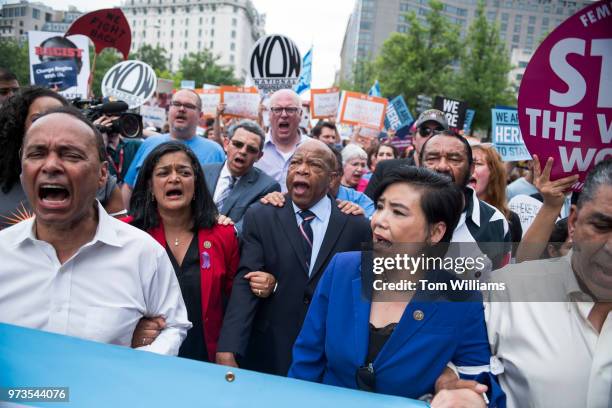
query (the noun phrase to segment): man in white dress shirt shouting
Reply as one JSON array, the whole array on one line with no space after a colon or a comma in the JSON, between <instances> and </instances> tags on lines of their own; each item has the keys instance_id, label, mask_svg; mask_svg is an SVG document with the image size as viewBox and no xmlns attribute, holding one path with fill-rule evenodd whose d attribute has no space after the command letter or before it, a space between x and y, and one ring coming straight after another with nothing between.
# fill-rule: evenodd
<instances>
[{"instance_id":1,"label":"man in white dress shirt shouting","mask_svg":"<svg viewBox=\"0 0 612 408\"><path fill-rule=\"evenodd\" d=\"M191 323L187 319L186 309L174 271L164 249L147 234L109 216L95 198L96 190L106 182L107 172L103 141L98 131L77 111L71 108L61 108L42 115L26 133L22 150L22 183L35 214L33 218L0 231L0 322L18 325L108 343L130 346L135 326L143 316L165 316L166 326L152 344L142 348L158 353L176 355Z\"/></svg>"}]
</instances>

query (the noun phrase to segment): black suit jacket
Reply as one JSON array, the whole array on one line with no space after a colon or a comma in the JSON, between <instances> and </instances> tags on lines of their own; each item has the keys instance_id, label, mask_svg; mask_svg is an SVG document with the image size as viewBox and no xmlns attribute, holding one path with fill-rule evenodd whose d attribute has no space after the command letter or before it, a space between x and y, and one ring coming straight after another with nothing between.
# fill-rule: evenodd
<instances>
[{"instance_id":1,"label":"black suit jacket","mask_svg":"<svg viewBox=\"0 0 612 408\"><path fill-rule=\"evenodd\" d=\"M333 200L329 223L311 276L309 278L302 242L291 200L288 198L283 208L268 205L256 204L248 210L244 218L242 247L240 264L225 317L218 345L218 351L232 352L238 355L238 361L241 367L271 374L286 375L290 366L293 345L299 333L316 286L328 263L337 252L361 250L361 244L372 240L369 222L362 216L351 216L341 213ZM248 281L243 278L246 273L259 270L269 272L276 277L278 284L277 291L264 300L251 293Z\"/></svg>"},{"instance_id":2,"label":"black suit jacket","mask_svg":"<svg viewBox=\"0 0 612 408\"><path fill-rule=\"evenodd\" d=\"M275 180L257 168L253 167L238 181L228 196L224 201L220 212L233 220L236 224L236 229L241 233L242 225L242 219L247 209L254 203L258 202L260 198L273 191L281 191L280 186ZM208 189L213 197L218 182L221 171L225 163L214 163L201 166L204 172L206 184Z\"/></svg>"}]
</instances>

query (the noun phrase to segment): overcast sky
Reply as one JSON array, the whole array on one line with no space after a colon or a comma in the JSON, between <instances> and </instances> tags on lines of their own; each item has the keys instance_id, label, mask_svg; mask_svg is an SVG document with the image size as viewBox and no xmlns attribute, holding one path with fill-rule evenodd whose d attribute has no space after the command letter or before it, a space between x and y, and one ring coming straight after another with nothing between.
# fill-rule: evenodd
<instances>
[{"instance_id":1,"label":"overcast sky","mask_svg":"<svg viewBox=\"0 0 612 408\"><path fill-rule=\"evenodd\" d=\"M307 1L299 0L252 0L259 12L267 14L265 32L283 34L295 40L303 56L313 44L313 67L312 88L324 88L333 85L335 72L340 68L340 52L345 29L355 0L311 0ZM120 4L121 0L100 0L87 2L72 0L37 0L56 9L67 9L68 5L76 5L79 10L85 11L116 6Z\"/></svg>"}]
</instances>

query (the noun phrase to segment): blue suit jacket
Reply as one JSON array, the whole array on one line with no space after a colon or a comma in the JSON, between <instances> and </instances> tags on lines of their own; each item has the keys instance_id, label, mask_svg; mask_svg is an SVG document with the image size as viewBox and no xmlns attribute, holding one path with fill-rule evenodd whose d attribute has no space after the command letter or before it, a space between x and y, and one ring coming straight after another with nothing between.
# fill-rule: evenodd
<instances>
[{"instance_id":1,"label":"blue suit jacket","mask_svg":"<svg viewBox=\"0 0 612 408\"><path fill-rule=\"evenodd\" d=\"M468 293L469 301L461 302L452 302L442 294L437 299L430 297L426 299L417 292L406 308L399 323L373 363L377 392L413 398L418 398L425 394L433 394L435 382L450 360L462 371L471 371L474 375L464 376L489 385L490 406L505 406L505 397L494 376L488 372L491 357L484 317L482 300L478 292ZM320 282L293 350L293 362L288 376L316 382L357 389L356 371L366 363L369 339L369 322L371 302L362 294L361 253L357 252L338 253L331 261ZM436 272L442 280L449 280L453 277L445 272ZM419 309L423 314L422 320L416 320L413 313Z\"/></svg>"}]
</instances>

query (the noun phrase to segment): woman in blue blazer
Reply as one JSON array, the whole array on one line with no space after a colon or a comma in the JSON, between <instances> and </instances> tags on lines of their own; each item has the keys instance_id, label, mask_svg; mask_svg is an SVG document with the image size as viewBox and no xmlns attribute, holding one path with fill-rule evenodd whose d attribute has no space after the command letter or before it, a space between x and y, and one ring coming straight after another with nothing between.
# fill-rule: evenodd
<instances>
[{"instance_id":1,"label":"woman in blue blazer","mask_svg":"<svg viewBox=\"0 0 612 408\"><path fill-rule=\"evenodd\" d=\"M372 274L372 253L349 252L337 254L329 264L319 284L293 351L293 363L289 372L290 377L333 385L413 398L434 394L435 382L450 361L456 366L462 378L475 380L488 386L487 399L475 394L469 398L482 406L488 398L490 406L505 406L505 397L489 368L491 355L486 330L482 300L479 292L421 291L394 292L380 290L382 283L397 282L408 276L402 271L387 271L379 275ZM463 205L462 192L446 177L425 169L412 167L395 170L384 178L375 194L377 209L371 221L374 245L391 255L399 243L413 243L409 247L436 248L449 241L459 220ZM418 271L408 278L416 282L420 279L447 283L457 278L447 271ZM366 269L362 274L362 258Z\"/></svg>"}]
</instances>

